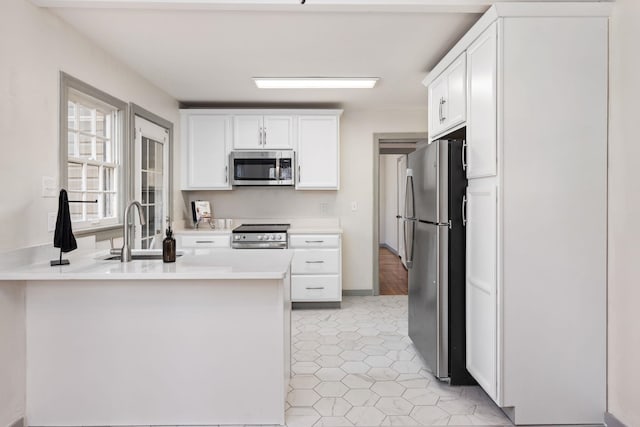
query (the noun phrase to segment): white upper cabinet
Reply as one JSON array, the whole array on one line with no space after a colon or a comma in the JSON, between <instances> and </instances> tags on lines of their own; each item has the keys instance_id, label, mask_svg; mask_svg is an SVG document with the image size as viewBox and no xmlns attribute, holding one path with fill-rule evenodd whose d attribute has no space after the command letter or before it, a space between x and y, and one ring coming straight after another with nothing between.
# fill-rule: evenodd
<instances>
[{"instance_id":1,"label":"white upper cabinet","mask_svg":"<svg viewBox=\"0 0 640 427\"><path fill-rule=\"evenodd\" d=\"M463 52L429 87L429 136L431 140L443 135L447 131L452 129L465 122L466 116L466 57Z\"/></svg>"},{"instance_id":2,"label":"white upper cabinet","mask_svg":"<svg viewBox=\"0 0 640 427\"><path fill-rule=\"evenodd\" d=\"M467 68L469 91L469 99L467 117L467 178L476 178L497 175L497 23L493 23L467 50Z\"/></svg>"},{"instance_id":3,"label":"white upper cabinet","mask_svg":"<svg viewBox=\"0 0 640 427\"><path fill-rule=\"evenodd\" d=\"M293 116L235 115L233 119L234 125L234 129L233 148L237 150L286 149L293 149L293 137L294 133L293 128L294 120Z\"/></svg>"},{"instance_id":4,"label":"white upper cabinet","mask_svg":"<svg viewBox=\"0 0 640 427\"><path fill-rule=\"evenodd\" d=\"M296 189L315 190L339 190L339 173L340 169L339 156L339 115L306 115L298 117L297 163L298 167L297 174Z\"/></svg>"},{"instance_id":5,"label":"white upper cabinet","mask_svg":"<svg viewBox=\"0 0 640 427\"><path fill-rule=\"evenodd\" d=\"M229 179L229 156L231 145L231 116L213 114L186 110L182 113L182 124L183 158L183 175L182 190L231 190Z\"/></svg>"}]
</instances>

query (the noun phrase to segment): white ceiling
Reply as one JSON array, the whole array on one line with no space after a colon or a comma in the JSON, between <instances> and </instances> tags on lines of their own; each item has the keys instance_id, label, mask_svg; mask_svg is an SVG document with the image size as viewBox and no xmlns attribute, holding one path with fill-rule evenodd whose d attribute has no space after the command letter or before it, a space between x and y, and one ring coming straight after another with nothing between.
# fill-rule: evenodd
<instances>
[{"instance_id":1,"label":"white ceiling","mask_svg":"<svg viewBox=\"0 0 640 427\"><path fill-rule=\"evenodd\" d=\"M426 89L420 84L425 75L478 18L479 14L461 13L328 11L210 10L169 10L73 8L58 8L52 11L152 82L180 101L191 102L208 102L229 106L245 104L333 104L355 109L426 108ZM381 77L378 86L372 90L258 90L250 78L259 77L283 77L294 76Z\"/></svg>"}]
</instances>

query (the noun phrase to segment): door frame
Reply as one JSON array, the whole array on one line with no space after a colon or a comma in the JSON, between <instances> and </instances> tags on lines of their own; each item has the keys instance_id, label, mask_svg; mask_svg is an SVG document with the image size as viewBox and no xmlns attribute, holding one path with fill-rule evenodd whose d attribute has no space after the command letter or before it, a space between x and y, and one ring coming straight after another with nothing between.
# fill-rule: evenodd
<instances>
[{"instance_id":1,"label":"door frame","mask_svg":"<svg viewBox=\"0 0 640 427\"><path fill-rule=\"evenodd\" d=\"M380 154L407 154L415 150L415 145L420 141L424 141L428 140L428 134L425 132L397 132L393 133L373 133L373 140L374 149L373 158L373 243L372 247L373 269L372 273L373 283L372 295L380 295L379 270L379 225L380 221L379 212L380 207L379 186L379 171Z\"/></svg>"},{"instance_id":2,"label":"door frame","mask_svg":"<svg viewBox=\"0 0 640 427\"><path fill-rule=\"evenodd\" d=\"M135 117L137 116L164 128L168 131L168 172L168 181L167 202L168 210L167 214L173 223L173 170L174 144L174 127L173 123L153 113L134 103L129 103L129 141L132 141L129 145L129 165L126 166L131 177L135 176L135 165L133 160L135 155ZM135 198L135 180L131 180L127 189L126 188L127 203Z\"/></svg>"}]
</instances>

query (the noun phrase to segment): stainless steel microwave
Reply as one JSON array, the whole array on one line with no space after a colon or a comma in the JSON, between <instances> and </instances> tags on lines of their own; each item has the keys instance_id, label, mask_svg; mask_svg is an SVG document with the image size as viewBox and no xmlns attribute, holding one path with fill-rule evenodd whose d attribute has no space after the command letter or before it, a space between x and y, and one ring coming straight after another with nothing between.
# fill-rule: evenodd
<instances>
[{"instance_id":1,"label":"stainless steel microwave","mask_svg":"<svg viewBox=\"0 0 640 427\"><path fill-rule=\"evenodd\" d=\"M291 150L275 150L273 151L233 151L230 155L230 163L232 166L232 174L231 181L234 186L293 186L295 182L294 177L295 166L294 165L294 152Z\"/></svg>"}]
</instances>

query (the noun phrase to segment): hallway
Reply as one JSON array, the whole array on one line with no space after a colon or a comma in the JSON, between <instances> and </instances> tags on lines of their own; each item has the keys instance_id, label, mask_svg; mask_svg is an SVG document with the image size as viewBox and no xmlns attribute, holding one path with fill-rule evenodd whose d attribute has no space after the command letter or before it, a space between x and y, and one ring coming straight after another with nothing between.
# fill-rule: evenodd
<instances>
[{"instance_id":1,"label":"hallway","mask_svg":"<svg viewBox=\"0 0 640 427\"><path fill-rule=\"evenodd\" d=\"M399 257L393 253L388 249L384 247L379 247L379 285L380 295L408 295L408 274Z\"/></svg>"}]
</instances>

